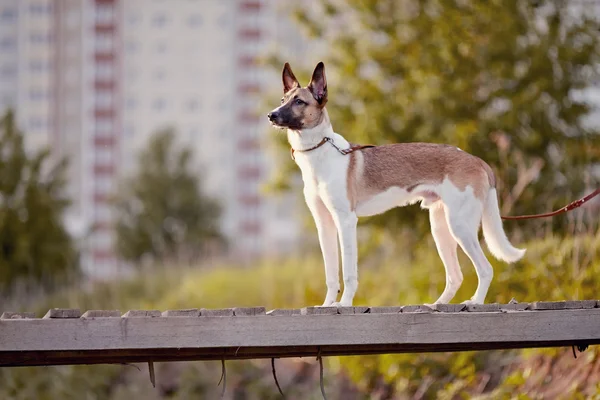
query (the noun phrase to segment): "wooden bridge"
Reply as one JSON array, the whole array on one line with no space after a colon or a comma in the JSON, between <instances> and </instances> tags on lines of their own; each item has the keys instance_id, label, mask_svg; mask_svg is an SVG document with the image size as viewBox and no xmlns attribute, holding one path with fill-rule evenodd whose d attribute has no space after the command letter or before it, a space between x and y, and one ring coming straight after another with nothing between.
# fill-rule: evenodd
<instances>
[{"instance_id":1,"label":"wooden bridge","mask_svg":"<svg viewBox=\"0 0 600 400\"><path fill-rule=\"evenodd\" d=\"M0 319L0 366L20 366L206 360L233 360L237 359L376 354L391 353L483 350L538 347L583 346L600 343L600 303L595 300L474 305L447 304L430 307L422 305L398 307L369 307L278 309L267 312L261 307L253 308L129 311L122 315L119 311L88 311L84 313L71 309L52 309L42 318L35 318L34 314L4 312Z\"/></svg>"}]
</instances>

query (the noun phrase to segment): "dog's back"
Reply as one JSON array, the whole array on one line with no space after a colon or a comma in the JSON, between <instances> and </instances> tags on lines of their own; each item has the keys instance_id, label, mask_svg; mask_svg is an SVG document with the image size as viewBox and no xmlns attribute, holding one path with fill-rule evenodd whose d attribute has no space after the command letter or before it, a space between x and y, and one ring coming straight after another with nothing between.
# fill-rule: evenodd
<instances>
[{"instance_id":1,"label":"dog's back","mask_svg":"<svg viewBox=\"0 0 600 400\"><path fill-rule=\"evenodd\" d=\"M454 146L428 143L398 143L367 148L351 156L350 164L348 172L348 186L354 198L355 204L393 188L399 188L411 194L422 185L431 186L440 185L447 179L462 192L470 186L475 196L483 201L487 195L489 189L495 187L495 176L489 165L479 158L463 151Z\"/></svg>"}]
</instances>

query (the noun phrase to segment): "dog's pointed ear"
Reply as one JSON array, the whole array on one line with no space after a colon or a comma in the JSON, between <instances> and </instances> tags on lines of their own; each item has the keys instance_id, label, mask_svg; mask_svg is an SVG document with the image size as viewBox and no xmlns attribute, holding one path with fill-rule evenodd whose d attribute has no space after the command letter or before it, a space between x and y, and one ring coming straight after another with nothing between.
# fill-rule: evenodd
<instances>
[{"instance_id":1,"label":"dog's pointed ear","mask_svg":"<svg viewBox=\"0 0 600 400\"><path fill-rule=\"evenodd\" d=\"M282 74L282 80L283 84L284 94L288 92L290 90L296 87L299 87L300 85L293 72L289 64L289 63L286 62L283 69Z\"/></svg>"},{"instance_id":2,"label":"dog's pointed ear","mask_svg":"<svg viewBox=\"0 0 600 400\"><path fill-rule=\"evenodd\" d=\"M327 85L325 73L325 67L323 62L319 62L316 67L314 71L310 82L307 88L310 90L314 97L320 105L324 105L327 101Z\"/></svg>"}]
</instances>

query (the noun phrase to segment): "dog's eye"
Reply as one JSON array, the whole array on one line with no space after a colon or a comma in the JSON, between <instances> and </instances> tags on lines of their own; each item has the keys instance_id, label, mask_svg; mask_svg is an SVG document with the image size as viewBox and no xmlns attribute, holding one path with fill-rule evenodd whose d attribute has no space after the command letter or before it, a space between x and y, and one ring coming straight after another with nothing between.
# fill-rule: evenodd
<instances>
[{"instance_id":1,"label":"dog's eye","mask_svg":"<svg viewBox=\"0 0 600 400\"><path fill-rule=\"evenodd\" d=\"M300 105L306 104L303 100L299 99L296 99L295 102L295 104Z\"/></svg>"}]
</instances>

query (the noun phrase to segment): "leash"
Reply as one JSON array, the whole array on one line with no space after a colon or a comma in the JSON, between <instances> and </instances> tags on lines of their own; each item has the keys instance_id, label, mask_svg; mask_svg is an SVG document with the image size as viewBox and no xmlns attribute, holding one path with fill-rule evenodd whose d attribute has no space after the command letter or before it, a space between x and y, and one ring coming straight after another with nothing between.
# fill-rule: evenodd
<instances>
[{"instance_id":1,"label":"leash","mask_svg":"<svg viewBox=\"0 0 600 400\"><path fill-rule=\"evenodd\" d=\"M595 191L578 200L575 201L555 211L547 213L539 214L528 215L514 216L501 216L502 219L507 220L518 220L539 218L552 217L556 215L570 211L577 208L581 206L596 196L600 194L600 188L597 188Z\"/></svg>"},{"instance_id":2,"label":"leash","mask_svg":"<svg viewBox=\"0 0 600 400\"><path fill-rule=\"evenodd\" d=\"M324 137L318 144L314 146L307 149L301 149L295 150L297 149L290 148L291 154L291 158L295 161L294 152L308 152L316 149L328 142L342 155L347 155L358 150L375 147L374 145L355 145L350 147L346 149L341 149L334 143L332 139L328 137Z\"/></svg>"},{"instance_id":3,"label":"leash","mask_svg":"<svg viewBox=\"0 0 600 400\"><path fill-rule=\"evenodd\" d=\"M552 217L572 210L580 207L593 198L600 194L600 188L597 188L595 191L578 200L575 201L557 210L551 212L539 214L515 216L501 216L502 219L507 220L519 220ZM294 152L310 152L322 146L328 142L342 155L347 155L358 150L375 147L374 145L355 145L345 149L341 149L334 143L332 139L328 137L324 137L318 144L307 149L300 149L296 150L290 147L291 157L295 161Z\"/></svg>"}]
</instances>

